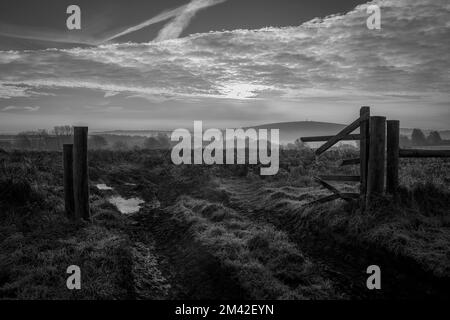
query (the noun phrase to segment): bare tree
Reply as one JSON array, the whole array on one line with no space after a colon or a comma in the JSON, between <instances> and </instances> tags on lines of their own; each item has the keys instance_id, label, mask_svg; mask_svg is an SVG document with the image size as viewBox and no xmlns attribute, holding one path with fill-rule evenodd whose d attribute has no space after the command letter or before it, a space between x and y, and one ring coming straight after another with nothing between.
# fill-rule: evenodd
<instances>
[{"instance_id":1,"label":"bare tree","mask_svg":"<svg viewBox=\"0 0 450 320\"><path fill-rule=\"evenodd\" d=\"M68 125L63 125L65 126L55 126L53 130L53 134L55 135L57 143L57 147L58 149L62 149L62 145L66 143L72 143L73 135L73 127L72 127Z\"/></svg>"}]
</instances>

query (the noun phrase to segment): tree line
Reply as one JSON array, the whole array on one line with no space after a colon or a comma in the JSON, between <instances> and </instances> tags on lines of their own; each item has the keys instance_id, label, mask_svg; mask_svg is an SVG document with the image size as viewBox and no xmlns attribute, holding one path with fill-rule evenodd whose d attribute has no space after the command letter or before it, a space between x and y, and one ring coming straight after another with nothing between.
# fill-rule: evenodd
<instances>
[{"instance_id":1,"label":"tree line","mask_svg":"<svg viewBox=\"0 0 450 320\"><path fill-rule=\"evenodd\" d=\"M421 129L413 129L410 139L407 135L400 135L400 146L404 147L415 146L431 146L450 145L450 140L443 140L440 135L439 131L432 131L426 136Z\"/></svg>"},{"instance_id":2,"label":"tree line","mask_svg":"<svg viewBox=\"0 0 450 320\"><path fill-rule=\"evenodd\" d=\"M13 137L10 141L0 141L0 148L7 149L34 150L47 150L51 151L62 150L63 143L64 144L73 142L73 127L66 125L62 126L56 126L51 130L41 130L22 132ZM160 132L158 135L149 137L118 135L90 135L88 143L91 150L97 150L106 149L118 151L125 151L137 149L148 149L152 150L161 149L170 149L173 145L168 135ZM432 131L426 136L422 130L418 129L413 129L411 137L404 135L400 136L400 147L450 145L450 140L443 140L438 131ZM288 144L285 148L290 149L301 149L308 146L299 139L293 143Z\"/></svg>"},{"instance_id":3,"label":"tree line","mask_svg":"<svg viewBox=\"0 0 450 320\"><path fill-rule=\"evenodd\" d=\"M41 130L22 132L14 136L8 136L5 140L0 139L0 148L5 149L10 149L44 151L58 151L62 150L63 145L73 143L73 127L69 126L56 126L51 130L39 129ZM172 145L169 138L166 134L161 133L148 138L137 136L113 135L100 135L94 134L89 136L88 143L88 148L92 150L99 150L106 149L120 151L124 151L136 149L170 149Z\"/></svg>"}]
</instances>

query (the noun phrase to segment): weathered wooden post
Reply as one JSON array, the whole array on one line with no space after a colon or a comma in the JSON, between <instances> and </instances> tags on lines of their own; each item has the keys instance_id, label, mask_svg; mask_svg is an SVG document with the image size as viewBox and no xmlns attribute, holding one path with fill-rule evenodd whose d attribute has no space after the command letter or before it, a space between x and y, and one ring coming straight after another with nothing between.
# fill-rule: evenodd
<instances>
[{"instance_id":1,"label":"weathered wooden post","mask_svg":"<svg viewBox=\"0 0 450 320\"><path fill-rule=\"evenodd\" d=\"M65 211L67 216L71 219L75 218L74 190L73 179L73 144L63 144L63 167L64 171L63 176L64 191L65 207Z\"/></svg>"},{"instance_id":2,"label":"weathered wooden post","mask_svg":"<svg viewBox=\"0 0 450 320\"><path fill-rule=\"evenodd\" d=\"M400 125L398 120L387 120L387 154L386 177L386 192L390 194L396 194L399 186L399 143Z\"/></svg>"},{"instance_id":3,"label":"weathered wooden post","mask_svg":"<svg viewBox=\"0 0 450 320\"><path fill-rule=\"evenodd\" d=\"M370 107L364 106L360 110L360 117L361 121L360 126L360 202L361 210L364 210L366 202L367 184L367 179L368 161L370 141Z\"/></svg>"},{"instance_id":4,"label":"weathered wooden post","mask_svg":"<svg viewBox=\"0 0 450 320\"><path fill-rule=\"evenodd\" d=\"M73 159L73 175L74 189L75 211L75 215L77 219L91 220L89 204L89 190L88 167L88 160L87 156L88 146L88 127L74 127L74 136Z\"/></svg>"},{"instance_id":5,"label":"weathered wooden post","mask_svg":"<svg viewBox=\"0 0 450 320\"><path fill-rule=\"evenodd\" d=\"M367 187L366 204L369 208L373 199L377 195L382 195L384 191L385 175L385 170L386 126L386 117L372 116L370 119L370 136L369 157L367 177Z\"/></svg>"}]
</instances>

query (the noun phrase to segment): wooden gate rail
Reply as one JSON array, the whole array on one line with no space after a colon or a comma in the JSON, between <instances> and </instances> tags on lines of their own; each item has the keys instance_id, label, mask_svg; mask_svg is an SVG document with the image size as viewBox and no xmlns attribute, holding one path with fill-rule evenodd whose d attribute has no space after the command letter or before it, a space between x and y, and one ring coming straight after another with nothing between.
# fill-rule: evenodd
<instances>
[{"instance_id":1,"label":"wooden gate rail","mask_svg":"<svg viewBox=\"0 0 450 320\"><path fill-rule=\"evenodd\" d=\"M343 130L336 135L329 139L326 143L316 150L315 154L318 156L320 155L337 143L342 140L353 131L360 127L362 121L369 120L370 114L371 113L367 114L365 111L364 113L362 113L360 117L351 124L343 129Z\"/></svg>"},{"instance_id":2,"label":"wooden gate rail","mask_svg":"<svg viewBox=\"0 0 450 320\"><path fill-rule=\"evenodd\" d=\"M340 165L340 166L357 165L361 163L360 158L355 158L353 159L346 159L342 160L341 164Z\"/></svg>"},{"instance_id":3,"label":"wooden gate rail","mask_svg":"<svg viewBox=\"0 0 450 320\"><path fill-rule=\"evenodd\" d=\"M315 151L316 156L319 156L340 141L360 141L360 158L343 160L340 166L353 165L360 165L360 176L338 175L322 175L314 179L325 188L333 192L333 195L328 196L310 203L310 204L327 202L340 198L349 201L359 198L361 207L365 207L367 184L367 177L369 157L370 135L369 129L370 127L370 107L362 107L360 110L360 115L358 119L343 129L336 136L324 136L302 137L301 142L314 142L327 141ZM343 193L325 181L333 181L360 182L360 194L350 193ZM359 127L360 129L360 134L353 134L351 133Z\"/></svg>"},{"instance_id":4,"label":"wooden gate rail","mask_svg":"<svg viewBox=\"0 0 450 320\"><path fill-rule=\"evenodd\" d=\"M349 201L359 198L359 194L357 193L343 193L341 192L336 188L320 178L317 177L313 178L325 188L333 192L333 194L338 196L344 200Z\"/></svg>"},{"instance_id":5,"label":"wooden gate rail","mask_svg":"<svg viewBox=\"0 0 450 320\"><path fill-rule=\"evenodd\" d=\"M325 142L333 138L335 136L312 136L310 137L302 137L299 139L303 142ZM360 135L358 134L349 134L340 139L342 141L349 141L360 140Z\"/></svg>"},{"instance_id":6,"label":"wooden gate rail","mask_svg":"<svg viewBox=\"0 0 450 320\"><path fill-rule=\"evenodd\" d=\"M360 182L360 176L341 175L319 175L318 177L323 180L332 181L351 182Z\"/></svg>"}]
</instances>

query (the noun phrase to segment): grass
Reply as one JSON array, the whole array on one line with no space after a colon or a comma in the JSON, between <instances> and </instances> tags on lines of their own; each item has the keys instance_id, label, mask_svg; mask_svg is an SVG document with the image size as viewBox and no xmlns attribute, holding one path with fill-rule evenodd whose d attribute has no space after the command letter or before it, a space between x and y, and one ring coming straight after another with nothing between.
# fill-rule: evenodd
<instances>
[{"instance_id":1,"label":"grass","mask_svg":"<svg viewBox=\"0 0 450 320\"><path fill-rule=\"evenodd\" d=\"M280 174L273 177L260 177L258 166L172 166L168 152L132 151L127 152L95 151L90 153L90 184L107 183L125 197L139 196L149 203L158 200L162 209L146 207L141 211L142 225L135 227L133 218L121 216L116 208L107 202L103 193L92 187L91 196L92 224L77 224L64 217L61 154L45 152L12 152L0 157L0 299L158 299L184 297L242 297L256 299L328 299L348 297L305 250L326 249L337 257L358 256L373 252L398 273L406 264L438 279L449 279L450 244L449 215L450 201L448 172L450 168L448 160L402 160L400 176L403 187L397 199L382 197L373 209L362 214L357 207L338 201L312 207L304 206L308 202L330 193L315 184L312 177L319 174L358 174L356 167L339 167L340 159L355 157L355 150L331 150L317 161L311 149L296 151L283 150L280 156ZM67 267L72 264L79 265L82 271L82 292L70 291L66 289ZM357 192L357 185L341 184L339 190ZM391 261L403 261L397 265ZM188 287L179 289L184 283Z\"/></svg>"},{"instance_id":2,"label":"grass","mask_svg":"<svg viewBox=\"0 0 450 320\"><path fill-rule=\"evenodd\" d=\"M164 297L168 289L160 272L156 267L155 259L149 249L131 242L123 230L127 228L127 222L116 209L94 194L91 198L91 208L93 216L93 224L77 224L65 218L60 180L59 166L43 166L38 162L42 155L37 153L32 162L28 156L20 157L14 153L8 163L3 169L0 182L0 299L112 299L159 298ZM78 265L82 271L82 291L69 291L66 286L66 268L71 265ZM46 154L42 159L48 159Z\"/></svg>"},{"instance_id":3,"label":"grass","mask_svg":"<svg viewBox=\"0 0 450 320\"><path fill-rule=\"evenodd\" d=\"M318 274L313 263L300 252L296 245L290 242L286 234L267 224L257 224L244 218L242 214L222 205L203 200L183 197L173 206L166 208L166 214L174 215L186 221L194 235L195 239L207 247L212 254L218 259L224 268L230 271L250 299L326 299L339 297L332 287L332 283Z\"/></svg>"},{"instance_id":4,"label":"grass","mask_svg":"<svg viewBox=\"0 0 450 320\"><path fill-rule=\"evenodd\" d=\"M353 246L358 245L363 251L369 244L372 248L382 249L388 252L393 256L402 256L410 258L424 269L438 277L450 277L449 261L450 251L450 218L448 214L450 206L450 192L431 183L418 184L410 188L402 188L397 199L386 197L380 198L371 209L363 213L356 207L340 201L309 207L304 204L324 195L323 191L308 187L279 187L277 183L238 183L225 181L221 185L229 195L232 206L253 211L255 216L262 216L277 226L296 233L313 234L321 233L327 236L330 242L339 242ZM339 187L344 190L353 188L343 185Z\"/></svg>"}]
</instances>

